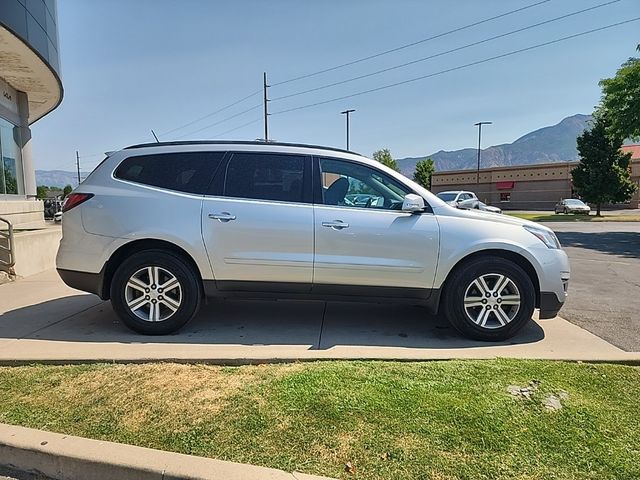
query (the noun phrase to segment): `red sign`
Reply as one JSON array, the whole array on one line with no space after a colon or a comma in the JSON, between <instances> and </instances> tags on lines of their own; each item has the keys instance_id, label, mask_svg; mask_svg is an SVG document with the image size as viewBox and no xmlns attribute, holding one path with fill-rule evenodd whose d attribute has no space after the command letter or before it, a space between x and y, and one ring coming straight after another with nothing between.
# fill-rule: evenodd
<instances>
[{"instance_id":1,"label":"red sign","mask_svg":"<svg viewBox=\"0 0 640 480\"><path fill-rule=\"evenodd\" d=\"M496 182L496 188L499 190L504 190L513 189L515 182L511 181L499 181L501 182Z\"/></svg>"}]
</instances>

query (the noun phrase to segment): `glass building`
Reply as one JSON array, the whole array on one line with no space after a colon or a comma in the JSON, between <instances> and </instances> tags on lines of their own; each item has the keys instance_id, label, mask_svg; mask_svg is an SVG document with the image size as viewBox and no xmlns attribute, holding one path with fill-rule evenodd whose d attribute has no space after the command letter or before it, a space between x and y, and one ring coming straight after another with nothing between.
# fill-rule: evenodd
<instances>
[{"instance_id":1,"label":"glass building","mask_svg":"<svg viewBox=\"0 0 640 480\"><path fill-rule=\"evenodd\" d=\"M35 172L31 155L31 134L30 125L56 108L62 100L63 92L60 76L56 0L0 0L0 212L16 213L7 208L7 202L33 199L36 195Z\"/></svg>"}]
</instances>

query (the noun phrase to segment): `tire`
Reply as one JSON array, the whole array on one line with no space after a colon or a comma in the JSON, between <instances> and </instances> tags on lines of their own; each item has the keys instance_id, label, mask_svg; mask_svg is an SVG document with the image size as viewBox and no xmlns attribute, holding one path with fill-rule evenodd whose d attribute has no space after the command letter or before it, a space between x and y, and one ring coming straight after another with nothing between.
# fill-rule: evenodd
<instances>
[{"instance_id":1,"label":"tire","mask_svg":"<svg viewBox=\"0 0 640 480\"><path fill-rule=\"evenodd\" d=\"M563 212L565 215L569 213L567 209L565 208Z\"/></svg>"},{"instance_id":2,"label":"tire","mask_svg":"<svg viewBox=\"0 0 640 480\"><path fill-rule=\"evenodd\" d=\"M500 257L487 256L475 258L455 269L446 283L443 301L443 313L453 327L468 338L486 341L500 341L512 337L528 323L532 316L535 305L535 289L532 281L525 271L515 263ZM497 297L493 290L497 287L499 289ZM503 282L499 287L497 282ZM487 290L490 296L486 296Z\"/></svg>"},{"instance_id":3,"label":"tire","mask_svg":"<svg viewBox=\"0 0 640 480\"><path fill-rule=\"evenodd\" d=\"M201 292L199 278L193 267L180 256L164 250L145 250L132 255L122 262L114 274L110 287L112 307L125 325L136 332L147 335L165 335L177 331L195 316L200 306Z\"/></svg>"}]
</instances>

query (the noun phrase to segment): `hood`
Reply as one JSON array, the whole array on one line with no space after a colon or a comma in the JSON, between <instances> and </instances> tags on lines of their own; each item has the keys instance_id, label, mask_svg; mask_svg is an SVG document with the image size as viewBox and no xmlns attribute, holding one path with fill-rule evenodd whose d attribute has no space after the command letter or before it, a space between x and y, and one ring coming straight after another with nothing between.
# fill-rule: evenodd
<instances>
[{"instance_id":1,"label":"hood","mask_svg":"<svg viewBox=\"0 0 640 480\"><path fill-rule=\"evenodd\" d=\"M464 209L460 209L446 205L438 208L434 208L434 211L437 215L471 219L503 224L518 226L524 226L524 225L552 231L550 228L535 222L507 215L485 211Z\"/></svg>"}]
</instances>

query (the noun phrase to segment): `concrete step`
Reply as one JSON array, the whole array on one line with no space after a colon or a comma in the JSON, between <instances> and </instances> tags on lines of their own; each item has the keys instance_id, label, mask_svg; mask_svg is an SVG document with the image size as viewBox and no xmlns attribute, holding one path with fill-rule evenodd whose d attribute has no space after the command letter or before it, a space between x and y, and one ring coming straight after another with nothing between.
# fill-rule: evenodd
<instances>
[{"instance_id":1,"label":"concrete step","mask_svg":"<svg viewBox=\"0 0 640 480\"><path fill-rule=\"evenodd\" d=\"M12 273L19 277L24 277L36 274L50 269L55 268L55 260L60 240L62 236L62 230L60 224L55 224L42 229L29 231L19 231L14 234L15 254L15 265ZM8 260L8 252L0 250L0 263Z\"/></svg>"},{"instance_id":2,"label":"concrete step","mask_svg":"<svg viewBox=\"0 0 640 480\"><path fill-rule=\"evenodd\" d=\"M3 200L0 201L0 216L10 221L15 229L36 229L45 227L43 202L39 200ZM6 229L4 222L0 222L0 229Z\"/></svg>"}]
</instances>

